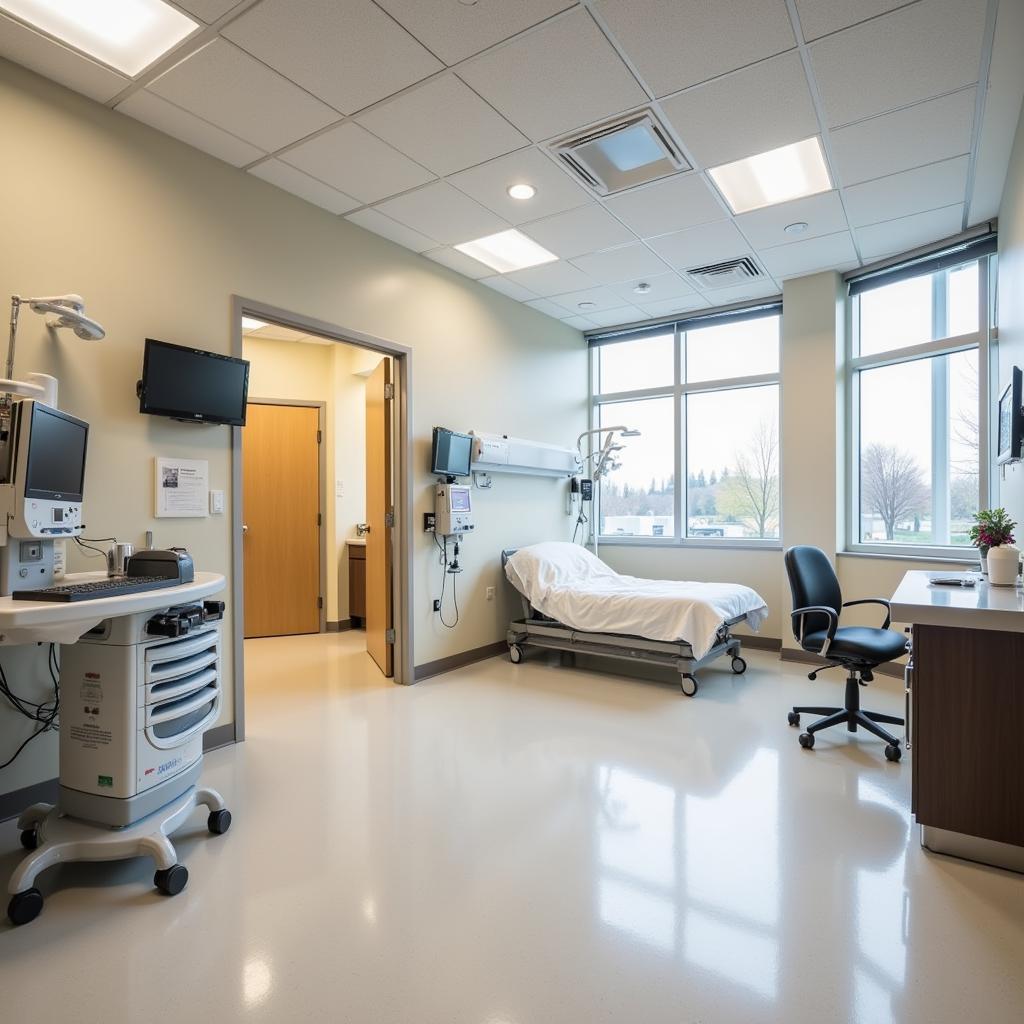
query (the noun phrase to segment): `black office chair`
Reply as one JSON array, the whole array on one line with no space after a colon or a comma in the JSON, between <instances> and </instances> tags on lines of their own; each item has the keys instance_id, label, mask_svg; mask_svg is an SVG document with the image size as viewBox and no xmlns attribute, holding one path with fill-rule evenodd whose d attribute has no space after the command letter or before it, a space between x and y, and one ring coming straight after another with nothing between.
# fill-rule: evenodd
<instances>
[{"instance_id":1,"label":"black office chair","mask_svg":"<svg viewBox=\"0 0 1024 1024\"><path fill-rule=\"evenodd\" d=\"M798 736L801 747L813 748L815 732L845 723L851 733L861 727L886 741L885 756L889 761L899 761L901 756L900 740L881 727L880 723L903 725L905 720L894 716L861 710L859 687L873 681L872 670L882 663L902 656L906 651L906 639L890 628L889 602L879 597L843 602L839 581L829 560L822 550L810 546L796 546L786 550L784 558L792 595L792 624L794 635L804 650L820 655L829 663L809 673L809 679L814 680L819 672L836 667L848 670L844 707L794 707L787 717L791 726L799 726L801 713L824 715ZM838 626L842 608L865 604L880 604L887 610L882 628Z\"/></svg>"}]
</instances>

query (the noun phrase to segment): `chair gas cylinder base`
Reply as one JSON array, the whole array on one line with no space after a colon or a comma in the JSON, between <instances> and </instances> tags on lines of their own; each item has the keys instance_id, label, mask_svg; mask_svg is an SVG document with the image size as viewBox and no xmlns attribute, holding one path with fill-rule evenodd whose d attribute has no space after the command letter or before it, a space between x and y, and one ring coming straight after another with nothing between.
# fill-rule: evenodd
<instances>
[{"instance_id":1,"label":"chair gas cylinder base","mask_svg":"<svg viewBox=\"0 0 1024 1024\"><path fill-rule=\"evenodd\" d=\"M901 741L882 725L904 725L903 718L860 709L860 688L873 680L873 668L906 653L907 643L904 637L891 629L888 601L875 598L843 602L838 579L826 555L818 548L798 546L785 551L785 562L793 599L792 621L794 634L803 650L821 656L828 663L810 672L808 678L813 681L820 672L839 667L848 671L844 707L796 706L788 714L790 726L799 726L801 714L823 715L798 736L800 744L805 750L814 748L815 733L844 723L851 734L863 729L885 741L885 756L889 761L898 762L902 756ZM886 608L885 620L880 628L838 626L842 608L864 604L878 604Z\"/></svg>"}]
</instances>

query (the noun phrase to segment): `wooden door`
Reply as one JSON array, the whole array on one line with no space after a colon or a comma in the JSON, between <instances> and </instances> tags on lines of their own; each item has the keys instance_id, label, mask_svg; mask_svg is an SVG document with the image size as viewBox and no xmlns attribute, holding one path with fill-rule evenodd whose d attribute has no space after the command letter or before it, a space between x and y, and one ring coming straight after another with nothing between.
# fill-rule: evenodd
<instances>
[{"instance_id":1,"label":"wooden door","mask_svg":"<svg viewBox=\"0 0 1024 1024\"><path fill-rule=\"evenodd\" d=\"M244 636L257 637L319 632L320 625L320 550L319 409L314 407L248 404L243 439Z\"/></svg>"},{"instance_id":2,"label":"wooden door","mask_svg":"<svg viewBox=\"0 0 1024 1024\"><path fill-rule=\"evenodd\" d=\"M393 610L391 569L392 559L391 528L387 524L393 514L391 461L392 457L392 439L391 418L393 389L390 360L384 358L366 382L366 521L369 527L366 537L366 562L365 603L367 650L385 676L393 676Z\"/></svg>"}]
</instances>

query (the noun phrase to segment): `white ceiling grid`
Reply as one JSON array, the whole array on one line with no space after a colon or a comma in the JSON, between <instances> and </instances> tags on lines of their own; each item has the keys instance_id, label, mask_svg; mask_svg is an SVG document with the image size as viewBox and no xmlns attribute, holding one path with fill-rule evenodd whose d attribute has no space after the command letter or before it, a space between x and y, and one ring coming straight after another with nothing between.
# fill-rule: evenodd
<instances>
[{"instance_id":1,"label":"white ceiling grid","mask_svg":"<svg viewBox=\"0 0 1024 1024\"><path fill-rule=\"evenodd\" d=\"M0 14L0 53L399 244L582 330L776 294L784 278L829 269L844 270L965 229L985 91L998 0L531 0L180 0L175 4L201 21L202 29L133 81ZM662 118L693 171L601 199L591 194L552 156L546 145L566 134L648 105ZM820 135L836 188L831 192L733 217L713 185L706 168L813 136ZM455 244L515 226L559 257L556 262L500 276L451 247ZM701 291L683 276L687 267L751 255L767 274L747 286ZM538 193L529 201L511 200L506 189L517 180L533 183ZM796 237L784 229L801 221L808 227Z\"/></svg>"}]
</instances>

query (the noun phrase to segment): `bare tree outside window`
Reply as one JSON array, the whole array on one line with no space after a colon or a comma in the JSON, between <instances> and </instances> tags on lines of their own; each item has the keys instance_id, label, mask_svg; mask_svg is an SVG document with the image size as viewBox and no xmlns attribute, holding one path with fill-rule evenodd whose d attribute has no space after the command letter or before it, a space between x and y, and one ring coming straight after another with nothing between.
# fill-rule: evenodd
<instances>
[{"instance_id":1,"label":"bare tree outside window","mask_svg":"<svg viewBox=\"0 0 1024 1024\"><path fill-rule=\"evenodd\" d=\"M872 443L862 452L861 467L861 484L862 506L878 515L884 526L887 541L892 541L898 524L919 515L928 505L929 493L924 481L922 471L911 454L892 445Z\"/></svg>"},{"instance_id":2,"label":"bare tree outside window","mask_svg":"<svg viewBox=\"0 0 1024 1024\"><path fill-rule=\"evenodd\" d=\"M748 521L756 537L777 536L779 503L778 460L778 430L774 420L763 419L746 450L735 454L735 471L729 477L718 504L719 510L725 514Z\"/></svg>"}]
</instances>

